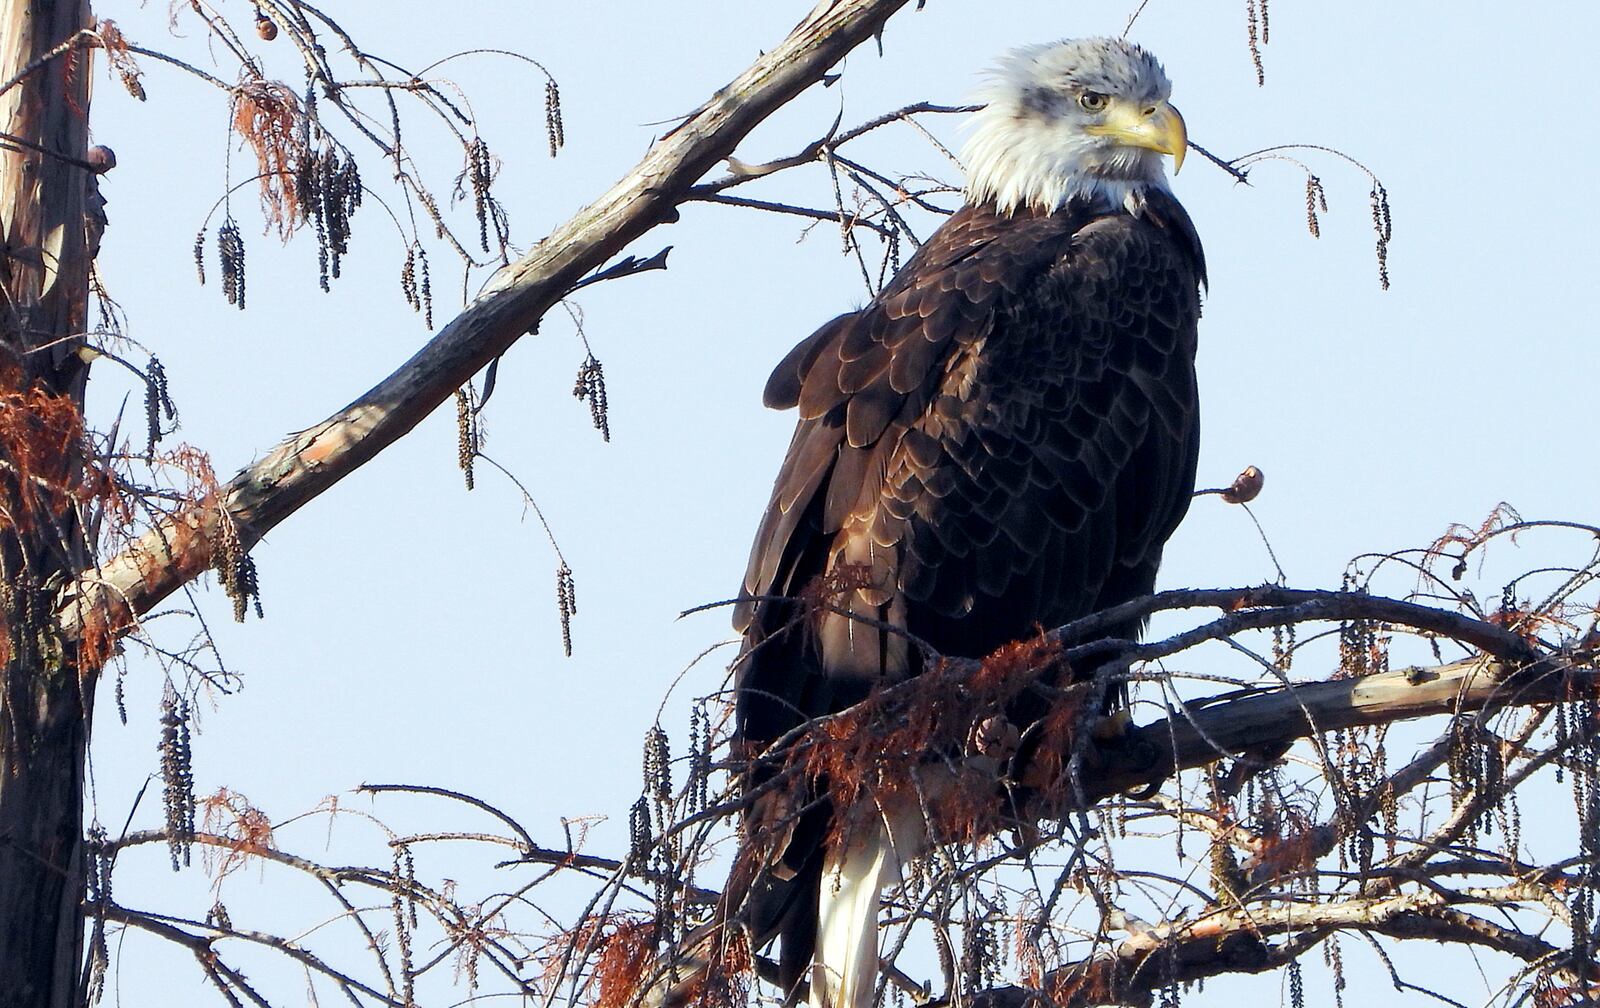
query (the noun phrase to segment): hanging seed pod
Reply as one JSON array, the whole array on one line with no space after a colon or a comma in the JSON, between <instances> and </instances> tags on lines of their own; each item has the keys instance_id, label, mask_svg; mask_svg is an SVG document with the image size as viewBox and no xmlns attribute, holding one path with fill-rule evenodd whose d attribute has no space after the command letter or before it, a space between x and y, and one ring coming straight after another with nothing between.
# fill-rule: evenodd
<instances>
[{"instance_id":1,"label":"hanging seed pod","mask_svg":"<svg viewBox=\"0 0 1600 1008\"><path fill-rule=\"evenodd\" d=\"M1249 466L1238 475L1230 486L1221 495L1224 501L1231 504L1242 504L1254 501L1264 487L1264 473L1256 466Z\"/></svg>"}]
</instances>

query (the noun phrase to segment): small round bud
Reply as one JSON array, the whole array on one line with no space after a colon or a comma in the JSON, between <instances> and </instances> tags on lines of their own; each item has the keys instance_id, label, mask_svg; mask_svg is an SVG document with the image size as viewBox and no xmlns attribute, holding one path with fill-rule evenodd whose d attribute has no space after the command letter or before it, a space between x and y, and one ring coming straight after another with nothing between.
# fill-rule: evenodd
<instances>
[{"instance_id":1,"label":"small round bud","mask_svg":"<svg viewBox=\"0 0 1600 1008\"><path fill-rule=\"evenodd\" d=\"M116 166L117 162L116 156L111 148L101 145L97 145L89 148L86 154L86 160L96 174L104 174Z\"/></svg>"},{"instance_id":2,"label":"small round bud","mask_svg":"<svg viewBox=\"0 0 1600 1008\"><path fill-rule=\"evenodd\" d=\"M1264 474L1256 466L1249 466L1237 476L1229 488L1223 491L1221 495L1226 502L1232 504L1243 504L1254 500L1262 490L1264 483Z\"/></svg>"}]
</instances>

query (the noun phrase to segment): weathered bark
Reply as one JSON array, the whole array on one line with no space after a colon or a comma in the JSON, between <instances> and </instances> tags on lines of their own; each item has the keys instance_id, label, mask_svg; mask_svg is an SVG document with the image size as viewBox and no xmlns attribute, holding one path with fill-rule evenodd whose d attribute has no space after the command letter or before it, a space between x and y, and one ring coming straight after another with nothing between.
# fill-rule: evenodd
<instances>
[{"instance_id":1,"label":"weathered bark","mask_svg":"<svg viewBox=\"0 0 1600 1008\"><path fill-rule=\"evenodd\" d=\"M86 367L77 354L85 328L89 250L85 229L85 194L92 178L84 168L90 53L81 45L51 60L44 57L89 24L88 0L6 0L0 7L0 83L22 78L0 96L0 245L0 389L7 434L0 455L0 616L5 622L3 680L0 684L0 1005L61 1008L76 1004L81 940L80 904L83 885L82 794L93 681L76 668L76 649L55 637L49 625L52 580L75 576L87 565L87 550L69 500L84 461L75 437L55 456L23 462L16 446L43 430L78 429Z\"/></svg>"},{"instance_id":2,"label":"weathered bark","mask_svg":"<svg viewBox=\"0 0 1600 1008\"><path fill-rule=\"evenodd\" d=\"M1521 670L1487 658L1476 658L1434 667L1414 667L1355 678L1225 693L1188 706L1171 718L1131 731L1119 749L1140 754L1137 763L1098 768L1093 780L1085 785L1084 798L1095 800L1125 791L1153 787L1181 770L1206 766L1233 755L1278 751L1296 741L1323 733L1418 718L1555 702L1596 695L1597 670L1556 655Z\"/></svg>"}]
</instances>

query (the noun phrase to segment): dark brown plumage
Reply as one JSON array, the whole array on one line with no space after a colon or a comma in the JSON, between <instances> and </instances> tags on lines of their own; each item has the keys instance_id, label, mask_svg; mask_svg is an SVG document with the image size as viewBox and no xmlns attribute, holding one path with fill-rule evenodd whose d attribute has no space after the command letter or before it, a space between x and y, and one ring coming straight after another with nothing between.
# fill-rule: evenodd
<instances>
[{"instance_id":1,"label":"dark brown plumage","mask_svg":"<svg viewBox=\"0 0 1600 1008\"><path fill-rule=\"evenodd\" d=\"M980 657L1011 641L1151 591L1164 543L1184 514L1193 488L1198 436L1194 360L1203 257L1189 217L1164 189L1145 190L1138 213L1077 197L1053 214L1026 208L1001 216L992 203L965 207L946 221L871 304L826 324L783 359L765 388L767 406L799 409L800 419L754 543L735 624L745 637L737 678L737 731L742 751L752 756L808 719L843 709L863 698L873 684L918 674L918 656L903 638L850 618L852 613L904 629L947 655ZM803 974L815 938L817 892L831 811L820 801L792 823L782 856L750 884L745 919L758 943L782 934L781 979L787 989ZM846 565L860 587L835 599L845 611L804 617L792 598Z\"/></svg>"}]
</instances>

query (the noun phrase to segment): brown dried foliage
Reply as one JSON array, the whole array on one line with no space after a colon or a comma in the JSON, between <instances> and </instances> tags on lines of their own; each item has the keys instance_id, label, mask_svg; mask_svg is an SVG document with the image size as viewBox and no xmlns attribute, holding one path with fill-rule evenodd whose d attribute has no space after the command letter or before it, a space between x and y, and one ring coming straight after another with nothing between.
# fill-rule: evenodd
<instances>
[{"instance_id":1,"label":"brown dried foliage","mask_svg":"<svg viewBox=\"0 0 1600 1008\"><path fill-rule=\"evenodd\" d=\"M229 838L230 843L225 849L207 845L204 849L205 867L218 884L228 875L242 866L254 855L275 850L273 832L270 820L264 812L254 807L243 795L224 787L198 801L203 831Z\"/></svg>"},{"instance_id":2,"label":"brown dried foliage","mask_svg":"<svg viewBox=\"0 0 1600 1008\"><path fill-rule=\"evenodd\" d=\"M298 96L283 83L247 76L233 91L233 128L251 147L257 159L263 212L270 227L276 227L281 238L287 239L304 216L295 183L300 165L309 157L300 128L302 112Z\"/></svg>"},{"instance_id":3,"label":"brown dried foliage","mask_svg":"<svg viewBox=\"0 0 1600 1008\"><path fill-rule=\"evenodd\" d=\"M80 673L87 674L101 669L117 651L119 635L106 620L91 620L85 622L80 638L77 657ZM0 651L6 648L6 641L0 637ZM9 656L0 656L0 662L8 660Z\"/></svg>"},{"instance_id":4,"label":"brown dried foliage","mask_svg":"<svg viewBox=\"0 0 1600 1008\"><path fill-rule=\"evenodd\" d=\"M1066 694L1054 704L1046 715L1033 729L1037 734L1037 748L1023 775L1023 783L1032 789L1048 793L1056 793L1068 781L1071 756L1076 744L1075 734L1080 724L1085 691L1080 689Z\"/></svg>"},{"instance_id":5,"label":"brown dried foliage","mask_svg":"<svg viewBox=\"0 0 1600 1008\"><path fill-rule=\"evenodd\" d=\"M624 916L581 930L570 939L577 944L595 943L598 951L594 963L591 979L596 988L593 1003L594 1008L625 1008L632 1000L646 971L652 964L656 941L656 925L651 919L633 916Z\"/></svg>"},{"instance_id":6,"label":"brown dried foliage","mask_svg":"<svg viewBox=\"0 0 1600 1008\"><path fill-rule=\"evenodd\" d=\"M918 677L915 689L882 688L848 711L815 723L806 739L791 748L789 759L797 782L825 782L835 808L847 808L865 799L881 802L916 786L916 772L930 757L971 756L974 740L989 732L992 721L1006 719L1008 706L1033 684L1050 679L1061 662L1061 644L1041 633L1038 637L1004 646L978 664L940 659ZM994 799L991 774L973 768L971 786L956 785L938 794L921 794L936 835L949 842L977 842L1002 827L1002 804ZM1040 721L1029 729L1039 749L1025 770L1023 783L1029 786L1056 786L1065 774L1086 688L1064 690ZM851 575L842 568L836 578L850 581Z\"/></svg>"},{"instance_id":7,"label":"brown dried foliage","mask_svg":"<svg viewBox=\"0 0 1600 1008\"><path fill-rule=\"evenodd\" d=\"M128 43L116 23L108 19L99 19L94 28L110 67L118 76L127 91L140 102L147 98L141 79L142 73L129 50Z\"/></svg>"},{"instance_id":8,"label":"brown dried foliage","mask_svg":"<svg viewBox=\"0 0 1600 1008\"><path fill-rule=\"evenodd\" d=\"M716 944L717 961L710 966L697 972L688 983L675 990L675 997L682 1004L691 1008L745 1008L750 1004L751 979L754 974L754 962L744 932L735 928Z\"/></svg>"},{"instance_id":9,"label":"brown dried foliage","mask_svg":"<svg viewBox=\"0 0 1600 1008\"><path fill-rule=\"evenodd\" d=\"M1563 984L1552 977L1549 972L1542 972L1532 988L1532 1002L1536 1008L1576 1008L1600 1003L1600 982Z\"/></svg>"},{"instance_id":10,"label":"brown dried foliage","mask_svg":"<svg viewBox=\"0 0 1600 1008\"><path fill-rule=\"evenodd\" d=\"M1115 974L1111 968L1091 966L1080 971L1056 973L1050 976L1046 995L1050 1004L1064 1005L1079 1004L1095 1005L1116 1003L1117 995L1113 981Z\"/></svg>"},{"instance_id":11,"label":"brown dried foliage","mask_svg":"<svg viewBox=\"0 0 1600 1008\"><path fill-rule=\"evenodd\" d=\"M542 983L550 988L559 982L574 950L584 950L590 966L584 1001L590 1008L629 1008L637 1003L646 985L660 979L653 974L661 965L657 952L663 937L658 921L650 916L628 913L615 913L594 919L548 940L536 957L544 963ZM744 1008L749 1004L754 961L743 933L734 928L708 946L717 960L675 986L671 1003L698 1008Z\"/></svg>"},{"instance_id":12,"label":"brown dried foliage","mask_svg":"<svg viewBox=\"0 0 1600 1008\"><path fill-rule=\"evenodd\" d=\"M0 529L26 534L40 531L40 525L58 522L75 506L93 500L110 501L116 497L116 486L106 471L93 461L85 436L83 416L71 398L36 389L0 394L0 463L11 489L0 509Z\"/></svg>"},{"instance_id":13,"label":"brown dried foliage","mask_svg":"<svg viewBox=\"0 0 1600 1008\"><path fill-rule=\"evenodd\" d=\"M96 504L114 522L129 519L130 503L123 498L111 473L96 460L87 439L82 414L73 399L37 388L0 394L0 486L5 490L0 505L0 530L24 539L62 541L71 536L73 510ZM31 646L23 642L37 638L48 620L47 605L40 602L42 589L26 575L13 572L0 595L0 664L8 663ZM76 660L85 673L99 668L115 650L115 636L102 624L95 633L86 635Z\"/></svg>"},{"instance_id":14,"label":"brown dried foliage","mask_svg":"<svg viewBox=\"0 0 1600 1008\"><path fill-rule=\"evenodd\" d=\"M139 515L160 516L213 505L219 486L207 454L191 446L180 445L170 451L150 453L149 464L156 471L174 475L176 493L142 496L129 470L129 457L123 453L113 454L109 464L92 462L94 482L105 491L94 496L100 510L100 548L113 552L131 548L137 541ZM136 626L136 618L119 598L108 595L99 611L81 613L78 661L84 671L100 668L116 653L118 640ZM215 563L221 545L208 539L203 546L198 540L206 534L200 522L182 522L168 527L164 552L138 552L140 567L175 564L184 578L196 576ZM224 579L224 588L238 588L244 583L240 578ZM120 478L112 473L111 465L121 471Z\"/></svg>"},{"instance_id":15,"label":"brown dried foliage","mask_svg":"<svg viewBox=\"0 0 1600 1008\"><path fill-rule=\"evenodd\" d=\"M220 504L221 487L207 454L189 445L181 445L176 449L157 460L184 475L186 484L182 492L184 506L191 508L208 505L215 507L218 520L204 555L223 589L232 602L235 621L242 622L252 607L259 619L263 614L256 565L240 535L239 529L228 510ZM173 549L174 555L184 555L181 550Z\"/></svg>"},{"instance_id":16,"label":"brown dried foliage","mask_svg":"<svg viewBox=\"0 0 1600 1008\"><path fill-rule=\"evenodd\" d=\"M1269 830L1267 835L1262 836L1258 848L1259 852L1252 867L1254 876L1263 881L1275 882L1285 877L1299 873L1312 867L1321 855L1321 838L1314 828L1303 828L1281 835L1275 830Z\"/></svg>"},{"instance_id":17,"label":"brown dried foliage","mask_svg":"<svg viewBox=\"0 0 1600 1008\"><path fill-rule=\"evenodd\" d=\"M1424 550L1424 565L1430 565L1436 561L1448 558L1456 561L1450 573L1452 579L1459 581L1467 572L1466 557L1511 525L1520 524L1523 520L1520 514L1509 504L1502 501L1496 505L1482 523L1475 528L1454 522L1432 543ZM1445 551L1453 546L1461 548L1459 554L1452 555Z\"/></svg>"},{"instance_id":18,"label":"brown dried foliage","mask_svg":"<svg viewBox=\"0 0 1600 1008\"><path fill-rule=\"evenodd\" d=\"M874 578L870 565L861 563L849 563L837 565L811 581L797 594L796 599L813 625L824 616L839 609L847 596L854 591L878 587L878 581Z\"/></svg>"}]
</instances>

